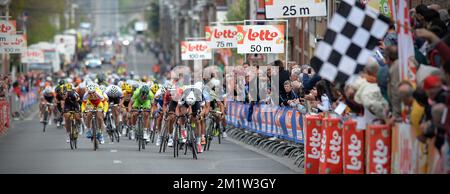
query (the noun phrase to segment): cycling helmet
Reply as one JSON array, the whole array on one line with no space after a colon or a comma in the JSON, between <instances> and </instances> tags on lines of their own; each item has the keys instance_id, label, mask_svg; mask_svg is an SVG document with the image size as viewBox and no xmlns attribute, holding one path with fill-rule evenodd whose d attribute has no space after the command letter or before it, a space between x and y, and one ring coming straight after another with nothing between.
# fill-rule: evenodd
<instances>
[{"instance_id":1,"label":"cycling helmet","mask_svg":"<svg viewBox=\"0 0 450 194\"><path fill-rule=\"evenodd\" d=\"M84 82L81 83L77 86L81 89L87 88L86 87L86 83Z\"/></svg>"},{"instance_id":2,"label":"cycling helmet","mask_svg":"<svg viewBox=\"0 0 450 194\"><path fill-rule=\"evenodd\" d=\"M61 85L67 84L65 83L67 82L63 79L59 80L58 84Z\"/></svg>"},{"instance_id":3,"label":"cycling helmet","mask_svg":"<svg viewBox=\"0 0 450 194\"><path fill-rule=\"evenodd\" d=\"M66 83L68 84L65 84L64 88L66 92L72 91L73 89L73 85L70 83Z\"/></svg>"},{"instance_id":4,"label":"cycling helmet","mask_svg":"<svg viewBox=\"0 0 450 194\"><path fill-rule=\"evenodd\" d=\"M155 94L156 94L156 93L159 89L159 85L157 84L153 84L151 88L152 93Z\"/></svg>"},{"instance_id":5,"label":"cycling helmet","mask_svg":"<svg viewBox=\"0 0 450 194\"><path fill-rule=\"evenodd\" d=\"M211 78L210 85L211 83L211 88L216 87L218 87L220 84L220 80L213 78L212 80Z\"/></svg>"},{"instance_id":6,"label":"cycling helmet","mask_svg":"<svg viewBox=\"0 0 450 194\"><path fill-rule=\"evenodd\" d=\"M194 105L196 100L193 91L192 91L187 95L186 99L186 103L190 106Z\"/></svg>"},{"instance_id":7,"label":"cycling helmet","mask_svg":"<svg viewBox=\"0 0 450 194\"><path fill-rule=\"evenodd\" d=\"M132 85L132 87L133 91L140 87L140 84L138 82L134 82Z\"/></svg>"},{"instance_id":8,"label":"cycling helmet","mask_svg":"<svg viewBox=\"0 0 450 194\"><path fill-rule=\"evenodd\" d=\"M96 86L93 84L89 84L87 87L88 94L89 93L97 92L96 91Z\"/></svg>"},{"instance_id":9,"label":"cycling helmet","mask_svg":"<svg viewBox=\"0 0 450 194\"><path fill-rule=\"evenodd\" d=\"M114 85L110 87L109 91L111 95L115 95L119 92L118 89L120 89L116 86Z\"/></svg>"},{"instance_id":10,"label":"cycling helmet","mask_svg":"<svg viewBox=\"0 0 450 194\"><path fill-rule=\"evenodd\" d=\"M46 76L46 81L51 82L52 80L52 79L49 75L47 78Z\"/></svg>"},{"instance_id":11,"label":"cycling helmet","mask_svg":"<svg viewBox=\"0 0 450 194\"><path fill-rule=\"evenodd\" d=\"M106 80L106 76L102 73L100 74L98 74L97 77L98 83L103 82Z\"/></svg>"},{"instance_id":12,"label":"cycling helmet","mask_svg":"<svg viewBox=\"0 0 450 194\"><path fill-rule=\"evenodd\" d=\"M150 91L150 87L147 86L149 85L143 85L141 88L141 94L143 95L147 95Z\"/></svg>"},{"instance_id":13,"label":"cycling helmet","mask_svg":"<svg viewBox=\"0 0 450 194\"><path fill-rule=\"evenodd\" d=\"M50 93L54 92L53 91L52 87L48 86L46 87L45 87L43 91L45 94Z\"/></svg>"}]
</instances>

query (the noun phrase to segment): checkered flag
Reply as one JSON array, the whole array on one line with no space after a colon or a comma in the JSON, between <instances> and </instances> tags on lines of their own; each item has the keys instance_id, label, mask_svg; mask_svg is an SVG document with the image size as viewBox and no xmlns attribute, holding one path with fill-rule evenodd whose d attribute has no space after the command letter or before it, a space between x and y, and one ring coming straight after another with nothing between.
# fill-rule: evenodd
<instances>
[{"instance_id":1,"label":"checkered flag","mask_svg":"<svg viewBox=\"0 0 450 194\"><path fill-rule=\"evenodd\" d=\"M354 79L364 68L376 45L385 35L389 26L389 19L364 6L355 0L343 0L328 26L324 39L319 43L314 56L311 61L311 65L322 78L341 84L351 83Z\"/></svg>"}]
</instances>

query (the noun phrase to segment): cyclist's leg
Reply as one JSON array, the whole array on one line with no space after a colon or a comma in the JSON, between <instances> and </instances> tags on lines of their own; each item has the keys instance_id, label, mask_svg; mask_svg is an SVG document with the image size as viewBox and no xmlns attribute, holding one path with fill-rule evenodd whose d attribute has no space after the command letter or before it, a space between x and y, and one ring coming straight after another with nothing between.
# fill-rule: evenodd
<instances>
[{"instance_id":1,"label":"cyclist's leg","mask_svg":"<svg viewBox=\"0 0 450 194\"><path fill-rule=\"evenodd\" d=\"M117 107L113 107L112 110L113 115L115 123L116 128L118 125L119 127L119 115L120 117L119 111L119 107L115 106Z\"/></svg>"},{"instance_id":2,"label":"cyclist's leg","mask_svg":"<svg viewBox=\"0 0 450 194\"><path fill-rule=\"evenodd\" d=\"M85 116L86 119L86 123L85 123L88 129L91 130L93 126L92 125L92 113L86 113Z\"/></svg>"},{"instance_id":3,"label":"cyclist's leg","mask_svg":"<svg viewBox=\"0 0 450 194\"><path fill-rule=\"evenodd\" d=\"M65 126L66 131L69 135L71 128L70 113L64 113L63 118L64 116Z\"/></svg>"},{"instance_id":4,"label":"cyclist's leg","mask_svg":"<svg viewBox=\"0 0 450 194\"><path fill-rule=\"evenodd\" d=\"M103 120L104 120L104 117L103 112L99 111L101 112L97 112L97 120L98 130L99 128L101 132L104 132L104 128L105 128Z\"/></svg>"}]
</instances>

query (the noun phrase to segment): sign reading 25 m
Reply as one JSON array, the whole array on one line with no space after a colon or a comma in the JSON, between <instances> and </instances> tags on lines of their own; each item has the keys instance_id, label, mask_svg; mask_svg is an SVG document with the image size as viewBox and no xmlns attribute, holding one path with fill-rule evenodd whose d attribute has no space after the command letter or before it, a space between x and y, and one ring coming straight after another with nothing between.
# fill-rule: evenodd
<instances>
[{"instance_id":1,"label":"sign reading 25 m","mask_svg":"<svg viewBox=\"0 0 450 194\"><path fill-rule=\"evenodd\" d=\"M310 17L325 16L327 15L326 0L265 0L266 12L266 18L282 18L303 17Z\"/></svg>"}]
</instances>

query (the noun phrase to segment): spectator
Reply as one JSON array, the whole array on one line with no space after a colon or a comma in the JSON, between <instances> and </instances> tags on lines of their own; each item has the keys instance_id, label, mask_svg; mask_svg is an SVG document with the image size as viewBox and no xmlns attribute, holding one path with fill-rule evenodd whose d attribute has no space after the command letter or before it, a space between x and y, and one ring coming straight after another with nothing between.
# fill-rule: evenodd
<instances>
[{"instance_id":1,"label":"spectator","mask_svg":"<svg viewBox=\"0 0 450 194\"><path fill-rule=\"evenodd\" d=\"M354 98L356 103L363 105L364 109L366 109L378 119L382 119L386 118L386 107L388 107L388 102L384 98L381 93L381 91L377 83L377 79L378 65L375 60L370 60L369 64L364 68L362 79L360 83L356 88L356 92Z\"/></svg>"},{"instance_id":2,"label":"spectator","mask_svg":"<svg viewBox=\"0 0 450 194\"><path fill-rule=\"evenodd\" d=\"M432 105L439 103L445 103L447 98L447 92L448 92L443 86L443 85L442 81L440 77L435 75L430 75L424 80L423 87L426 93L429 98L429 104Z\"/></svg>"},{"instance_id":3,"label":"spectator","mask_svg":"<svg viewBox=\"0 0 450 194\"><path fill-rule=\"evenodd\" d=\"M398 96L398 92L397 87L400 81L400 77L398 61L398 51L396 46L386 47L384 59L385 58L386 62L385 63L389 66L388 87L388 98L390 102L390 105L394 118L400 119L401 117L401 109L400 100Z\"/></svg>"},{"instance_id":4,"label":"spectator","mask_svg":"<svg viewBox=\"0 0 450 194\"><path fill-rule=\"evenodd\" d=\"M331 111L332 107L332 103L337 100L337 96L335 96L331 90L331 84L329 81L325 80L320 80L316 85L317 94L316 97L318 100L318 102L316 106L319 110L319 112L326 112Z\"/></svg>"},{"instance_id":5,"label":"spectator","mask_svg":"<svg viewBox=\"0 0 450 194\"><path fill-rule=\"evenodd\" d=\"M285 80L284 86L285 94L281 95L280 96L280 105L283 106L289 106L294 107L298 102L299 104L298 98L298 94L297 94L292 90L292 86L290 81L288 79L286 82Z\"/></svg>"}]
</instances>

